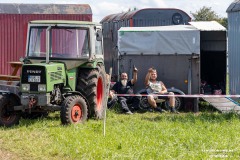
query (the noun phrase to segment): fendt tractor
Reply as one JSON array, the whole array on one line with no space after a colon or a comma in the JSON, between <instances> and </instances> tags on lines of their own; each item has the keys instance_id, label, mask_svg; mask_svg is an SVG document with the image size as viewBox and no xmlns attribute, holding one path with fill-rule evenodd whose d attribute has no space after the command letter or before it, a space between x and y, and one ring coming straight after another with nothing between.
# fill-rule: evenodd
<instances>
[{"instance_id":1,"label":"fendt tractor","mask_svg":"<svg viewBox=\"0 0 240 160\"><path fill-rule=\"evenodd\" d=\"M101 26L93 22L73 21L39 20L29 22L28 29L26 56L20 60L23 62L21 73L20 81L17 86L12 87L19 87L19 92L15 93L6 91L0 93L0 125L8 127L18 124L21 116L25 115L44 114L53 111L60 111L60 117L62 124L72 124L84 122L88 118L92 118L101 119L104 115L104 104L106 97L106 77L103 57L102 38L102 33Z\"/></svg>"}]
</instances>

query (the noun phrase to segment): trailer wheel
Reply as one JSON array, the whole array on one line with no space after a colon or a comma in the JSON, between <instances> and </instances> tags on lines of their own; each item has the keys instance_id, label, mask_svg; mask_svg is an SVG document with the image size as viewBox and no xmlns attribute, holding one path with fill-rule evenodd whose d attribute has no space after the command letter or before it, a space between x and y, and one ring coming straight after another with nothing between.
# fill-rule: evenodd
<instances>
[{"instance_id":1,"label":"trailer wheel","mask_svg":"<svg viewBox=\"0 0 240 160\"><path fill-rule=\"evenodd\" d=\"M0 126L10 127L14 125L18 125L19 123L20 118L20 114L18 112L14 111L14 106L19 105L19 104L18 100L13 97L9 95L0 95Z\"/></svg>"},{"instance_id":2,"label":"trailer wheel","mask_svg":"<svg viewBox=\"0 0 240 160\"><path fill-rule=\"evenodd\" d=\"M176 110L180 110L182 106L183 103L182 98L178 97L175 97L175 108ZM166 102L165 100L165 105L166 109L170 110L170 105L168 99Z\"/></svg>"},{"instance_id":3,"label":"trailer wheel","mask_svg":"<svg viewBox=\"0 0 240 160\"><path fill-rule=\"evenodd\" d=\"M82 97L75 95L77 96L70 96L65 99L63 103L62 103L60 116L62 124L70 124L83 123L87 118L87 113L88 111L86 101Z\"/></svg>"},{"instance_id":4,"label":"trailer wheel","mask_svg":"<svg viewBox=\"0 0 240 160\"><path fill-rule=\"evenodd\" d=\"M98 69L81 69L79 74L77 90L81 92L87 99L89 103L89 117L94 117L94 115L96 119L100 119L103 118L104 112L104 102L106 98L106 85L105 71L103 66L99 66Z\"/></svg>"},{"instance_id":5,"label":"trailer wheel","mask_svg":"<svg viewBox=\"0 0 240 160\"><path fill-rule=\"evenodd\" d=\"M140 103L140 107L144 110L147 110L151 108L150 103L149 105L148 100L146 96L142 96L144 97L141 97Z\"/></svg>"}]
</instances>

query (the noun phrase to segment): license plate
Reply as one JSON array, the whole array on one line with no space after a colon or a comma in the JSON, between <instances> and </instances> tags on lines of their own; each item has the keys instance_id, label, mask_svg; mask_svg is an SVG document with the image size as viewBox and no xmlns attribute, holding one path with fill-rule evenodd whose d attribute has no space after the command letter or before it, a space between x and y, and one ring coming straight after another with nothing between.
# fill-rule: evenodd
<instances>
[{"instance_id":1,"label":"license plate","mask_svg":"<svg viewBox=\"0 0 240 160\"><path fill-rule=\"evenodd\" d=\"M40 76L30 76L32 75L28 76L28 82L40 82Z\"/></svg>"}]
</instances>

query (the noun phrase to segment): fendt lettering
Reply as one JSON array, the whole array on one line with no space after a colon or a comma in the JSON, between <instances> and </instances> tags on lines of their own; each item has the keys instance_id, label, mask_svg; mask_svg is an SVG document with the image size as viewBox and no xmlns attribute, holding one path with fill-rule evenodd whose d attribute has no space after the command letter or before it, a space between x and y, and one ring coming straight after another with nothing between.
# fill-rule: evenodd
<instances>
[{"instance_id":1,"label":"fendt lettering","mask_svg":"<svg viewBox=\"0 0 240 160\"><path fill-rule=\"evenodd\" d=\"M41 70L27 70L27 73L35 73L36 74L41 73Z\"/></svg>"}]
</instances>

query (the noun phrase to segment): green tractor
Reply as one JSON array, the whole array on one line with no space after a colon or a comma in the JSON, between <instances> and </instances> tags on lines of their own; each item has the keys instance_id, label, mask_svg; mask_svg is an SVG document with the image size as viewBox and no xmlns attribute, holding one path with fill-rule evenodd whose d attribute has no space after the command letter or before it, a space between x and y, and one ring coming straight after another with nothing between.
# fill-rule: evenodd
<instances>
[{"instance_id":1,"label":"green tractor","mask_svg":"<svg viewBox=\"0 0 240 160\"><path fill-rule=\"evenodd\" d=\"M60 116L62 124L74 124L83 122L88 118L93 118L100 119L104 116L104 112L106 99L106 76L104 64L102 34L101 26L93 22L75 21L43 20L29 22L28 29L26 57L20 61L23 61L19 86L19 94L5 92L0 95L0 125L8 127L18 124L21 116L32 115L31 116L45 114L51 111L60 111Z\"/></svg>"}]
</instances>

